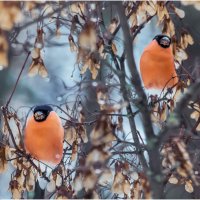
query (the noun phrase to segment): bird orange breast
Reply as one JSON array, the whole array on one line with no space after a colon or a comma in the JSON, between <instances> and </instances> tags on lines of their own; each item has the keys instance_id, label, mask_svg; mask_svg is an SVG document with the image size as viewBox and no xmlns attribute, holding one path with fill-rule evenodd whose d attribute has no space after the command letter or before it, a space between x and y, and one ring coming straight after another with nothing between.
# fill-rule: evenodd
<instances>
[{"instance_id":1,"label":"bird orange breast","mask_svg":"<svg viewBox=\"0 0 200 200\"><path fill-rule=\"evenodd\" d=\"M45 121L39 122L35 121L34 117L33 116L28 119L27 124L25 130L25 140L24 140L26 151L30 153L31 155L37 159L42 161L46 161L54 164L58 164L61 161L63 153L63 148L64 130L62 126L61 121L58 115L53 111L52 110Z\"/></svg>"},{"instance_id":2,"label":"bird orange breast","mask_svg":"<svg viewBox=\"0 0 200 200\"><path fill-rule=\"evenodd\" d=\"M174 60L172 51L171 47L167 48L163 48L159 46L156 40L153 40L145 49L141 57L140 62L140 69L141 75L144 85L146 88L150 88L161 89L171 87L176 84L178 80L176 72L174 66Z\"/></svg>"}]
</instances>

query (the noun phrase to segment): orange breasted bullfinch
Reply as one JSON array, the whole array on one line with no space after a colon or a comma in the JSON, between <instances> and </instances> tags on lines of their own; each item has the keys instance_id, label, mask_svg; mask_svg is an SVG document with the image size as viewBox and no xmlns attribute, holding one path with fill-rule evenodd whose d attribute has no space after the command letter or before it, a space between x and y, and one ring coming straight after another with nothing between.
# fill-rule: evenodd
<instances>
[{"instance_id":1,"label":"orange breasted bullfinch","mask_svg":"<svg viewBox=\"0 0 200 200\"><path fill-rule=\"evenodd\" d=\"M157 35L144 50L141 57L140 62L140 67L141 77L144 84L145 88L150 89L162 89L171 87L175 85L178 81L177 74L175 69L174 60L171 44L171 38L166 35Z\"/></svg>"},{"instance_id":2,"label":"orange breasted bullfinch","mask_svg":"<svg viewBox=\"0 0 200 200\"><path fill-rule=\"evenodd\" d=\"M57 114L50 106L46 105L42 105L40 106L36 106L33 112L33 116L30 117L27 121L27 123L25 129L25 136L24 140L25 148L27 152L28 153L35 158L41 161L47 162L53 164L59 164L62 158L63 154L63 150L64 130L61 121L61 120Z\"/></svg>"}]
</instances>

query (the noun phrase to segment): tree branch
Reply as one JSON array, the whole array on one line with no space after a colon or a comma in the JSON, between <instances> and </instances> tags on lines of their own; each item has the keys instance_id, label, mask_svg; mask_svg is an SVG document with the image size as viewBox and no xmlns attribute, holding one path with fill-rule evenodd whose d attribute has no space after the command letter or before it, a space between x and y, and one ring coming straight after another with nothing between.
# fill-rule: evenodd
<instances>
[{"instance_id":1,"label":"tree branch","mask_svg":"<svg viewBox=\"0 0 200 200\"><path fill-rule=\"evenodd\" d=\"M17 80L15 84L12 92L6 104L5 108L8 108L8 106L12 98L17 86L22 73L26 65L26 64L31 52L29 51L23 64L19 74Z\"/></svg>"},{"instance_id":2,"label":"tree branch","mask_svg":"<svg viewBox=\"0 0 200 200\"><path fill-rule=\"evenodd\" d=\"M127 65L131 73L132 78L131 81L135 89L138 96L138 101L136 105L140 110L142 115L142 120L144 128L146 139L147 137L147 149L149 156L150 173L146 173L150 181L151 186L153 193L153 197L156 198L162 198L163 194L163 189L162 179L163 177L161 168L161 164L160 155L158 149L156 149L155 145L157 141L157 139L154 133L148 106L147 98L143 89L142 86L140 78L135 62L133 55L133 48L132 39L130 34L130 30L128 25L127 18L125 15L125 11L123 6L121 2L117 2L117 4L116 5L120 20L120 22L124 36L124 42L125 50L127 61Z\"/></svg>"}]
</instances>

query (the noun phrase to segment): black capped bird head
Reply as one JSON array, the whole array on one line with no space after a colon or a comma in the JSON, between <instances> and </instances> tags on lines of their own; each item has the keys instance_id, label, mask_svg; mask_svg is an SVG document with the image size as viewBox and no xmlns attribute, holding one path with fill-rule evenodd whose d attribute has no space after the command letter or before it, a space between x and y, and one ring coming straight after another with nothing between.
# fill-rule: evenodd
<instances>
[{"instance_id":1,"label":"black capped bird head","mask_svg":"<svg viewBox=\"0 0 200 200\"><path fill-rule=\"evenodd\" d=\"M170 46L171 42L171 38L169 36L165 35L157 35L152 39L154 40L155 39L161 47L166 48L168 48Z\"/></svg>"},{"instance_id":2,"label":"black capped bird head","mask_svg":"<svg viewBox=\"0 0 200 200\"><path fill-rule=\"evenodd\" d=\"M44 119L45 121L51 111L53 111L53 110L50 106L46 105L39 105L41 106L36 106L34 109L33 114L34 112L34 117L35 121L40 122L44 121Z\"/></svg>"}]
</instances>

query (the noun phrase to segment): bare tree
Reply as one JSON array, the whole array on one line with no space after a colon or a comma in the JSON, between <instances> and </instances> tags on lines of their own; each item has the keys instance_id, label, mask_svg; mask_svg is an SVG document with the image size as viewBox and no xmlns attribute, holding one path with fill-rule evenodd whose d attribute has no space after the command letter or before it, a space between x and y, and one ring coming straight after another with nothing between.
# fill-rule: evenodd
<instances>
[{"instance_id":1,"label":"bare tree","mask_svg":"<svg viewBox=\"0 0 200 200\"><path fill-rule=\"evenodd\" d=\"M26 54L25 58L14 85L5 104L1 106L1 121L2 127L0 145L0 171L2 175L7 173L7 168L10 163L15 168L11 176L9 189L13 198L27 198L31 197L40 198L115 198L168 198L171 184L175 188L181 187L190 195L185 198L199 198L199 153L200 107L199 95L200 89L200 80L198 76L198 62L190 60L186 52L187 47L196 42L186 26L180 26L181 21L187 13L187 6L183 10L178 7L177 3L169 1L156 2L152 1L94 2L4 2L0 3L0 68L4 71L9 68L9 64L15 55ZM29 77L38 76L46 80L49 76L49 68L45 61L45 53L44 48L62 47L67 45L66 50L73 52L76 57L75 65L70 67L72 77L76 76L72 87L66 80L58 78L55 73L51 81L59 81L59 90L65 91L57 98L59 102L55 104L50 104L59 115L62 120L65 131L63 158L60 164L53 168L31 156L26 152L23 141L24 131L27 119L32 112L33 105L26 110L25 117L20 114L20 109L13 106L15 99L16 89L27 66ZM141 80L134 55L134 45L140 33L147 23L154 25L153 20L157 21L161 33L169 35L172 39L174 59L179 82L169 88L163 88L158 95L148 95ZM181 2L185 6L190 3L199 13L199 2ZM43 179L48 183L43 191L39 183ZM185 66L184 60L189 60L192 66ZM66 41L59 41L59 37L66 38ZM142 125L142 129L138 124L138 118ZM154 131L156 126L159 131ZM41 166L46 167L45 171ZM32 31L28 31L31 26Z\"/></svg>"}]
</instances>

